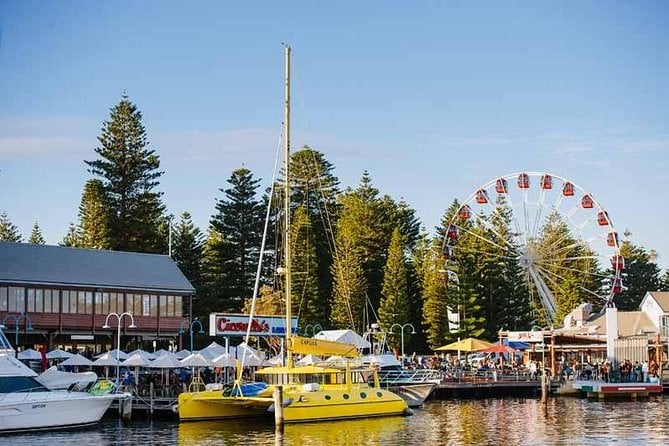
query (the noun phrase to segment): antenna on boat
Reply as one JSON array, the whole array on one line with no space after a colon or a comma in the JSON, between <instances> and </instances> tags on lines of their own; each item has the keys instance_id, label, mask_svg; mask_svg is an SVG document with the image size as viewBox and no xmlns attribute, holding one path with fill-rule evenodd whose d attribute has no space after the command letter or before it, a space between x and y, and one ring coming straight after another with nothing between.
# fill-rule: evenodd
<instances>
[{"instance_id":1,"label":"antenna on boat","mask_svg":"<svg viewBox=\"0 0 669 446\"><path fill-rule=\"evenodd\" d=\"M290 152L290 65L291 47L284 43L285 49L285 113L284 117L285 133L284 144L285 142L285 161L284 208L285 233L284 254L286 309L286 320L285 335L287 350L287 367L293 367L293 361L290 340L292 333L291 267L290 226L290 191L289 174Z\"/></svg>"}]
</instances>

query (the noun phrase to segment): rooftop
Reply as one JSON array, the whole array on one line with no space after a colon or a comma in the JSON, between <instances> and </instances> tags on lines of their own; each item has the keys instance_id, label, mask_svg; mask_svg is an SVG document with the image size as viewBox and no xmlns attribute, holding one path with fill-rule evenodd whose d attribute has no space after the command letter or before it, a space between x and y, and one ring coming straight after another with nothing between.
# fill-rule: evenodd
<instances>
[{"instance_id":1,"label":"rooftop","mask_svg":"<svg viewBox=\"0 0 669 446\"><path fill-rule=\"evenodd\" d=\"M93 287L172 292L192 294L196 291L170 256L163 255L88 249L22 243L0 242L0 282L49 286Z\"/></svg>"}]
</instances>

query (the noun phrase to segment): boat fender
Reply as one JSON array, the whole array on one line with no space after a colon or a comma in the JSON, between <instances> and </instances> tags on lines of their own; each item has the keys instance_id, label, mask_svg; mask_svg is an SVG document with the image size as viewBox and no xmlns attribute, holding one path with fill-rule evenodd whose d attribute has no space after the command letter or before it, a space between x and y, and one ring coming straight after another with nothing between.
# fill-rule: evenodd
<instances>
[{"instance_id":1,"label":"boat fender","mask_svg":"<svg viewBox=\"0 0 669 446\"><path fill-rule=\"evenodd\" d=\"M171 410L173 413L178 414L178 404L174 404L176 405L171 406Z\"/></svg>"},{"instance_id":2,"label":"boat fender","mask_svg":"<svg viewBox=\"0 0 669 446\"><path fill-rule=\"evenodd\" d=\"M407 416L412 416L414 413L412 409L410 408L406 408L404 412L404 415Z\"/></svg>"},{"instance_id":3,"label":"boat fender","mask_svg":"<svg viewBox=\"0 0 669 446\"><path fill-rule=\"evenodd\" d=\"M289 406L292 402L292 398L287 398L289 399L284 400L282 406L285 407ZM267 412L270 413L274 413L275 411L275 404L273 403L268 407Z\"/></svg>"}]
</instances>

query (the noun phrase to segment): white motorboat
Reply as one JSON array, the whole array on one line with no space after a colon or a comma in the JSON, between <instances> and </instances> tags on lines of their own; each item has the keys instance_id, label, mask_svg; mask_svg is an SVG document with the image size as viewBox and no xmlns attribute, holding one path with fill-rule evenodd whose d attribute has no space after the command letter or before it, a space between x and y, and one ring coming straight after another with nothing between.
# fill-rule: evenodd
<instances>
[{"instance_id":1,"label":"white motorboat","mask_svg":"<svg viewBox=\"0 0 669 446\"><path fill-rule=\"evenodd\" d=\"M381 386L401 396L406 402L409 407L420 407L442 380L442 375L440 371L432 369L411 369L403 368L400 362L391 354L373 354L362 357L362 361L363 365L370 364L376 366L378 370L379 381Z\"/></svg>"},{"instance_id":2,"label":"white motorboat","mask_svg":"<svg viewBox=\"0 0 669 446\"><path fill-rule=\"evenodd\" d=\"M115 399L128 397L126 393L110 393L114 388L110 382L104 381L98 383L88 392L60 390L50 390L35 379L36 373L15 358L15 352L0 329L0 433L19 431L31 431L82 426L97 423Z\"/></svg>"}]
</instances>

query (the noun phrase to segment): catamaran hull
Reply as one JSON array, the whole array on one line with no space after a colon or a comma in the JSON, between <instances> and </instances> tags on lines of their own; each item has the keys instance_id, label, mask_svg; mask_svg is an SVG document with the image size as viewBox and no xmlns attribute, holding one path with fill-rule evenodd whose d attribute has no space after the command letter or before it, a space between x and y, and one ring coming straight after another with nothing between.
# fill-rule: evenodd
<instances>
[{"instance_id":1,"label":"catamaran hull","mask_svg":"<svg viewBox=\"0 0 669 446\"><path fill-rule=\"evenodd\" d=\"M401 416L410 414L405 401L393 393L379 389L370 388L354 390L350 392L342 391L323 390L315 392L301 392L297 394L290 392L284 392L284 405L283 410L284 422L291 423L346 419L388 416Z\"/></svg>"},{"instance_id":2,"label":"catamaran hull","mask_svg":"<svg viewBox=\"0 0 669 446\"><path fill-rule=\"evenodd\" d=\"M0 397L0 432L30 431L35 430L57 429L94 424L98 422L110 406L114 399L119 397L115 395L94 396L84 393L80 395L74 392L65 392L53 391L51 392L17 393L9 394Z\"/></svg>"},{"instance_id":3,"label":"catamaran hull","mask_svg":"<svg viewBox=\"0 0 669 446\"><path fill-rule=\"evenodd\" d=\"M273 401L271 398L255 397L221 397L221 391L204 391L193 393L183 393L179 395L177 410L181 421L213 420L220 419L237 418L258 417L265 414Z\"/></svg>"}]
</instances>

